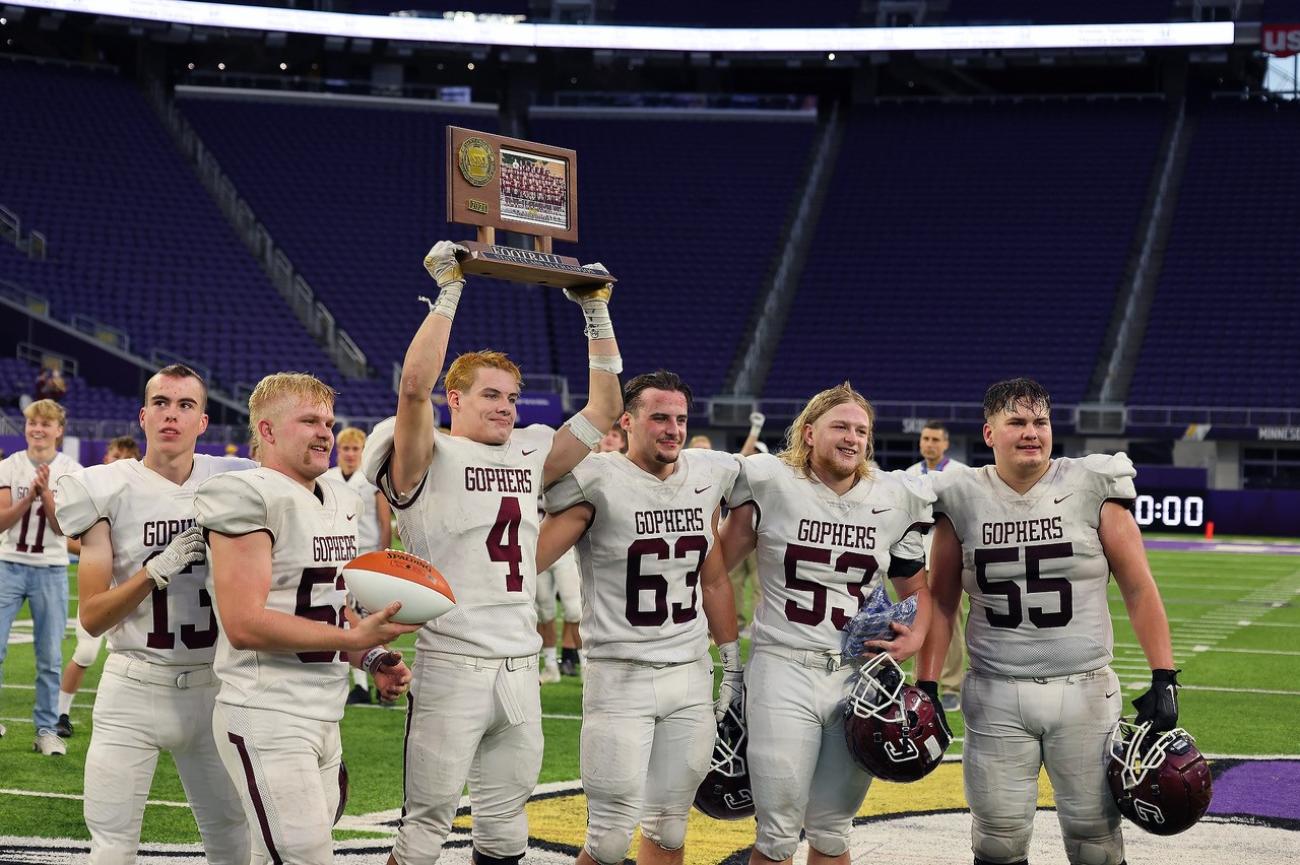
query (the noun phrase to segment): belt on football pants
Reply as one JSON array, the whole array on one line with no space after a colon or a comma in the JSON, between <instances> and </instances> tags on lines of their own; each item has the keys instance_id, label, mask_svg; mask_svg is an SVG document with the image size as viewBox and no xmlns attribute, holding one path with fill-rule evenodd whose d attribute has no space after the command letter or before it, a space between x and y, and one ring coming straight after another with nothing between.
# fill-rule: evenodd
<instances>
[{"instance_id":1,"label":"belt on football pants","mask_svg":"<svg viewBox=\"0 0 1300 865\"><path fill-rule=\"evenodd\" d=\"M498 669L504 666L507 670L512 671L536 668L538 659L536 655L502 658L481 658L473 656L439 652L423 652L418 656L435 658L444 662L448 662L471 669L480 670Z\"/></svg>"},{"instance_id":2,"label":"belt on football pants","mask_svg":"<svg viewBox=\"0 0 1300 865\"><path fill-rule=\"evenodd\" d=\"M1060 682L1070 683L1089 680L1099 675L1103 675L1109 671L1109 666L1088 671L1064 675L1045 677L1026 676L1022 677L1014 677L972 669L968 671L971 676L1009 682L1034 682L1040 684L1044 684Z\"/></svg>"},{"instance_id":3,"label":"belt on football pants","mask_svg":"<svg viewBox=\"0 0 1300 865\"><path fill-rule=\"evenodd\" d=\"M846 664L839 650L809 650L795 649L778 646L762 646L755 651L777 655L809 668L825 670L827 672L834 672Z\"/></svg>"},{"instance_id":4,"label":"belt on football pants","mask_svg":"<svg viewBox=\"0 0 1300 865\"><path fill-rule=\"evenodd\" d=\"M161 665L124 657L110 652L105 662L104 670L143 684L157 685L182 689L205 686L216 680L211 665L189 666L180 667L171 665Z\"/></svg>"}]
</instances>

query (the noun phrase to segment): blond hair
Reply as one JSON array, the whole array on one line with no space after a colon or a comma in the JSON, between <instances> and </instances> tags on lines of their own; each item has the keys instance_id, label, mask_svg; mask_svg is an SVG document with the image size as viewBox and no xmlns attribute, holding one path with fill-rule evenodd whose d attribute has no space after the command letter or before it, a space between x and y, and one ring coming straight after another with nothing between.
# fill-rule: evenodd
<instances>
[{"instance_id":1,"label":"blond hair","mask_svg":"<svg viewBox=\"0 0 1300 865\"><path fill-rule=\"evenodd\" d=\"M871 431L874 436L874 409L868 400L854 389L846 380L838 386L824 390L811 398L787 430L785 447L778 456L782 461L800 471L806 476L811 472L812 448L804 442L803 430L806 426L811 425L836 406L850 402L862 407L867 414ZM873 437L868 439L863 459L857 469L858 478L869 477L874 451Z\"/></svg>"},{"instance_id":2,"label":"blond hair","mask_svg":"<svg viewBox=\"0 0 1300 865\"><path fill-rule=\"evenodd\" d=\"M472 386L477 370L484 368L492 368L504 371L512 375L518 383L522 384L522 374L520 369L505 353L489 350L482 350L460 354L447 370L444 380L444 386L447 391L454 390L465 392Z\"/></svg>"},{"instance_id":3,"label":"blond hair","mask_svg":"<svg viewBox=\"0 0 1300 865\"><path fill-rule=\"evenodd\" d=\"M273 405L287 398L295 398L313 405L333 406L337 392L332 388L310 374L289 372L279 372L264 377L253 390L248 400L250 435L255 442L259 439L258 426L271 412Z\"/></svg>"},{"instance_id":4,"label":"blond hair","mask_svg":"<svg viewBox=\"0 0 1300 865\"><path fill-rule=\"evenodd\" d=\"M354 443L360 446L364 446L367 436L363 430L355 427L348 427L338 432L336 436L336 446L341 446Z\"/></svg>"},{"instance_id":5,"label":"blond hair","mask_svg":"<svg viewBox=\"0 0 1300 865\"><path fill-rule=\"evenodd\" d=\"M66 426L66 410L58 403L51 399L42 399L31 402L22 412L27 420L33 420L37 419L53 421L60 426Z\"/></svg>"}]
</instances>

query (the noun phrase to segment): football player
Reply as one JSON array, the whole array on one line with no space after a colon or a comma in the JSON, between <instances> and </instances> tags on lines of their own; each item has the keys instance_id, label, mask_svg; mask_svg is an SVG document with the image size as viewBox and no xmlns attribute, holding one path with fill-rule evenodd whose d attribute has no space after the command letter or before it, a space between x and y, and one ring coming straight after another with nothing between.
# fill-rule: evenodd
<instances>
[{"instance_id":1,"label":"football player","mask_svg":"<svg viewBox=\"0 0 1300 865\"><path fill-rule=\"evenodd\" d=\"M343 483L356 491L362 500L361 514L357 518L358 554L390 548L392 540L391 509L377 487L367 481L360 469L361 458L366 438L364 430L349 426L336 435L337 465L329 469L323 477ZM347 699L348 704L368 704L371 700L367 674L362 670L354 668L352 672L353 685ZM354 604L354 610L363 617L368 611Z\"/></svg>"},{"instance_id":2,"label":"football player","mask_svg":"<svg viewBox=\"0 0 1300 865\"><path fill-rule=\"evenodd\" d=\"M31 403L24 409L26 448L0 461L0 682L11 626L26 599L31 609L36 663L36 690L33 717L36 733L33 750L46 756L65 755L67 747L57 734L59 677L62 664L62 643L68 612L68 545L56 515L55 486L62 477L82 467L57 449L65 431L66 413L54 400L42 399ZM0 723L0 738L6 730Z\"/></svg>"},{"instance_id":3,"label":"football player","mask_svg":"<svg viewBox=\"0 0 1300 865\"><path fill-rule=\"evenodd\" d=\"M195 371L178 363L159 370L148 382L138 420L148 444L144 460L122 459L61 478L56 493L64 530L81 540L78 586L80 626L95 639L107 634L109 651L94 703L94 722L84 772L84 818L91 835L91 863L134 863L141 825L159 753L170 751L191 804L209 862L244 865L250 853L248 828L235 791L220 764L209 724L218 685L211 670L218 630L208 590L203 538L194 524L194 497L200 482L219 473L252 467L248 460L195 454L196 440L207 427L205 384Z\"/></svg>"},{"instance_id":4,"label":"football player","mask_svg":"<svg viewBox=\"0 0 1300 865\"><path fill-rule=\"evenodd\" d=\"M720 534L729 568L756 548L761 596L753 625L753 650L745 675L748 759L758 827L751 865L791 860L803 831L809 843L809 864L847 863L851 825L872 780L850 757L843 729L841 703L852 668L841 659L841 632L879 582L888 575L900 599L917 595L917 617L911 627L896 622L894 639L866 644L901 661L920 649L930 615L920 535L930 528L933 496L928 481L871 468L874 414L869 402L846 383L813 396L789 428L786 449L778 456L761 453L747 457Z\"/></svg>"},{"instance_id":5,"label":"football player","mask_svg":"<svg viewBox=\"0 0 1300 865\"><path fill-rule=\"evenodd\" d=\"M95 664L104 642L104 636L91 636L77 618L76 623L76 647L72 658L64 668L60 686L58 716L56 731L61 738L69 738L75 733L70 718L70 712L76 694L83 683L86 670ZM109 441L103 460L104 465L123 459L138 460L141 455L138 443L132 436L120 436ZM79 553L79 549L70 551Z\"/></svg>"},{"instance_id":6,"label":"football player","mask_svg":"<svg viewBox=\"0 0 1300 865\"><path fill-rule=\"evenodd\" d=\"M1168 623L1130 507L1135 499L1134 468L1125 454L1052 459L1051 396L1037 382L1022 378L995 383L985 394L983 437L994 453L995 465L936 476L937 512L931 579L936 618L918 661L919 685L935 698L936 677L947 650L963 589L969 594L971 610L965 634L971 663L963 685L961 709L966 725L963 759L965 791L972 813L972 846L976 865L1025 863L1033 824L1041 765L1051 778L1068 861L1080 865L1119 865L1124 859L1119 812L1107 785L1104 751L1121 711L1120 683L1110 667L1113 633L1107 598L1107 579L1112 572L1153 673L1152 689L1136 701L1139 722L1151 721L1157 731L1172 729L1177 721L1176 682Z\"/></svg>"},{"instance_id":7,"label":"football player","mask_svg":"<svg viewBox=\"0 0 1300 865\"><path fill-rule=\"evenodd\" d=\"M692 392L676 374L662 370L630 379L625 388L622 424L628 435L628 452L599 454L583 461L546 492L547 512L538 546L539 569L577 543L584 607L580 632L589 657L584 688L581 751L582 782L588 801L588 830L579 865L617 865L623 861L638 823L643 833L636 861L645 865L682 862L688 811L709 766L716 730L709 634L719 646L725 673L717 715L741 696L741 670L733 595L719 552L714 552L720 505L730 494L741 464L735 457L707 449L683 450Z\"/></svg>"},{"instance_id":8,"label":"football player","mask_svg":"<svg viewBox=\"0 0 1300 865\"><path fill-rule=\"evenodd\" d=\"M566 551L548 567L538 569L536 606L538 621L538 631L542 641L543 662L539 680L543 684L559 683L562 674L570 676L580 675L581 662L578 658L576 633L581 617L581 590L577 563L572 551ZM557 594L563 606L564 614L563 623L564 655L562 664L557 664L556 643Z\"/></svg>"},{"instance_id":9,"label":"football player","mask_svg":"<svg viewBox=\"0 0 1300 865\"><path fill-rule=\"evenodd\" d=\"M356 528L362 498L344 484L320 478L328 468L333 442L333 390L310 375L278 372L261 380L249 398L250 425L258 438L261 467L214 476L201 485L195 501L197 520L210 542L212 578L220 629L214 666L220 685L210 722L223 765L239 793L252 833L253 863L333 863L331 830L345 792L339 727L347 692L349 662L372 674L383 698L394 699L406 689L410 674L399 653L386 651L384 644L419 627L388 621L400 608L399 602L359 620L348 607L342 567L357 555Z\"/></svg>"},{"instance_id":10,"label":"football player","mask_svg":"<svg viewBox=\"0 0 1300 865\"><path fill-rule=\"evenodd\" d=\"M478 865L517 865L527 846L525 805L540 771L543 743L537 662L541 641L536 629L536 549L541 491L588 456L621 412L620 359L608 308L611 286L565 293L581 306L586 322L590 372L588 404L558 431L539 425L514 431L521 380L519 368L502 353L486 351L463 354L447 370L445 387L451 418L450 435L439 434L430 394L438 379L464 281L453 243L442 241L429 251L424 264L440 289L404 358L396 417L378 424L367 443L362 467L398 511L398 530L409 551L432 562L451 584L457 599L457 608L421 629L409 708L405 761L405 807L391 863L434 863L439 857L467 781L471 797L473 858Z\"/></svg>"}]
</instances>

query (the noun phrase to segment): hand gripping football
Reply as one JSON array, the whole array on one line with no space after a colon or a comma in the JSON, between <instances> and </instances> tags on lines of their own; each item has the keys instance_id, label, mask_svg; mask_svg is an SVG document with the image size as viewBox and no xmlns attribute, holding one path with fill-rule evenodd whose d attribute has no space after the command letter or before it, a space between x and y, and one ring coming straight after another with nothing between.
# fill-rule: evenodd
<instances>
[{"instance_id":1,"label":"hand gripping football","mask_svg":"<svg viewBox=\"0 0 1300 865\"><path fill-rule=\"evenodd\" d=\"M363 554L344 566L343 576L349 591L363 608L372 612L383 609L394 601L401 601L402 607L391 621L406 624L419 624L435 619L452 609L456 602L451 588L443 576L429 563L408 553L392 550L382 550Z\"/></svg>"}]
</instances>

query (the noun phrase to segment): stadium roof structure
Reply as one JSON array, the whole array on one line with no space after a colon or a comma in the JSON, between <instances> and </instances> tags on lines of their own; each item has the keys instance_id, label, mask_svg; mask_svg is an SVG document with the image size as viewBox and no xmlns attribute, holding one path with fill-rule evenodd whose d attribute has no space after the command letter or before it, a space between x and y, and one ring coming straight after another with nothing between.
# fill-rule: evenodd
<instances>
[{"instance_id":1,"label":"stadium roof structure","mask_svg":"<svg viewBox=\"0 0 1300 865\"><path fill-rule=\"evenodd\" d=\"M726 28L565 24L470 18L437 19L338 13L181 0L26 0L5 5L179 25L438 44L533 48L735 53L754 54L772 53L1009 50L1231 46L1236 38L1234 22L1191 22L970 26L785 28Z\"/></svg>"}]
</instances>

